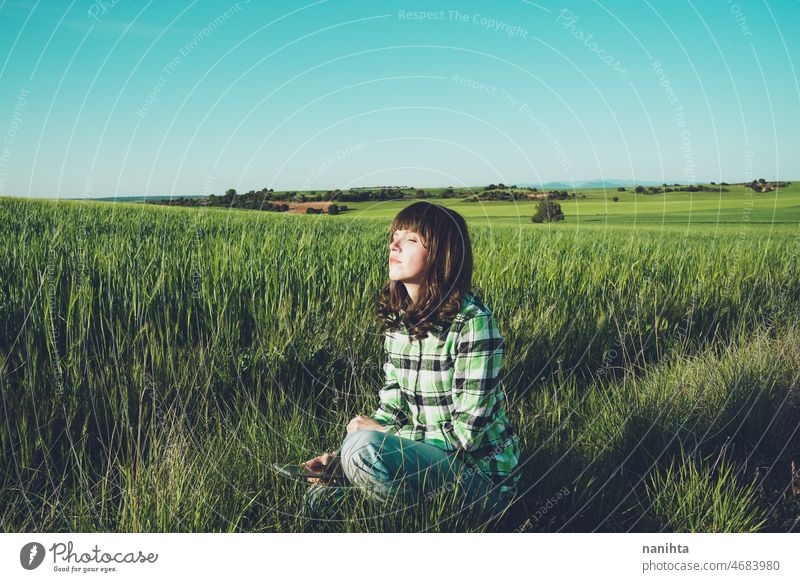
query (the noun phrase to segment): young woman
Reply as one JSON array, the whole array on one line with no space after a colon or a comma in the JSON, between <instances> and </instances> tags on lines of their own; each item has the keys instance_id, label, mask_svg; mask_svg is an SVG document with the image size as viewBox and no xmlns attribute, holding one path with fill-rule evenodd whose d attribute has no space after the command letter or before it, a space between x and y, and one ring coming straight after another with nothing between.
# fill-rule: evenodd
<instances>
[{"instance_id":1,"label":"young woman","mask_svg":"<svg viewBox=\"0 0 800 582\"><path fill-rule=\"evenodd\" d=\"M327 476L321 480L314 479L305 499L310 513L323 515L320 505L328 504L347 487L357 487L372 498L407 508L443 496L461 501L462 509L479 511L482 517L495 517L512 501L518 482L519 439L506 414L499 375L505 346L492 312L472 290L472 248L466 224L461 214L440 205L419 201L403 209L392 222L389 246L389 278L381 292L376 313L385 341L384 386L380 389L380 404L372 416L360 415L351 419L339 452L325 453L306 462L306 466Z\"/></svg>"}]
</instances>

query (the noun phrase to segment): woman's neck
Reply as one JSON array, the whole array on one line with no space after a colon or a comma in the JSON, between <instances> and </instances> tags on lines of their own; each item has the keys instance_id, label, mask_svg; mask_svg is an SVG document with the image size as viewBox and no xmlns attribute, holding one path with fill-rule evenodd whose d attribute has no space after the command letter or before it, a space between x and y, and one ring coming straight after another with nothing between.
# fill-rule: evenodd
<instances>
[{"instance_id":1,"label":"woman's neck","mask_svg":"<svg viewBox=\"0 0 800 582\"><path fill-rule=\"evenodd\" d=\"M419 284L414 284L404 283L406 291L412 303L416 300L417 294L419 288Z\"/></svg>"}]
</instances>

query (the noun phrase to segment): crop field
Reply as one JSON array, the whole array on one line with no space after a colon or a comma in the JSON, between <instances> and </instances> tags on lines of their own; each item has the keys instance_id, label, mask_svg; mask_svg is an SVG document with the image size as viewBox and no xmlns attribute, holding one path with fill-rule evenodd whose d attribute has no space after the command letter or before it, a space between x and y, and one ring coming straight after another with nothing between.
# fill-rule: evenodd
<instances>
[{"instance_id":1,"label":"crop field","mask_svg":"<svg viewBox=\"0 0 800 582\"><path fill-rule=\"evenodd\" d=\"M565 222L549 225L553 228L605 227L610 226L674 232L737 232L744 228L760 229L762 233L777 232L796 234L800 220L800 184L795 182L784 188L762 193L737 185L726 186L727 191L705 192L672 192L660 194L635 194L630 187L619 193L615 188L576 190L577 199L558 200L566 216ZM434 201L456 210L475 224L528 226L537 202L530 200L478 203L452 198ZM403 201L347 202L349 216L391 218L408 202ZM520 190L516 195L525 196ZM440 192L434 189L432 195Z\"/></svg>"},{"instance_id":2,"label":"crop field","mask_svg":"<svg viewBox=\"0 0 800 582\"><path fill-rule=\"evenodd\" d=\"M304 485L275 475L271 463L299 461L339 447L350 417L374 412L382 379L383 343L373 316L373 300L387 276L389 221L407 202L350 203L342 216L304 215L107 203L0 198L0 530L5 531L155 532L215 531L487 531L451 508L452 500L444 494L401 512L390 512L369 500L353 498L345 519L318 521L300 515ZM559 224L531 224L534 202L470 203L455 199L433 200L458 210L468 219L475 257L474 283L480 286L507 342L502 377L509 414L522 439L520 498L494 531L797 531L800 510L800 189L794 185L776 192L676 193L661 195L587 191L586 198L560 201L567 219Z\"/></svg>"}]
</instances>

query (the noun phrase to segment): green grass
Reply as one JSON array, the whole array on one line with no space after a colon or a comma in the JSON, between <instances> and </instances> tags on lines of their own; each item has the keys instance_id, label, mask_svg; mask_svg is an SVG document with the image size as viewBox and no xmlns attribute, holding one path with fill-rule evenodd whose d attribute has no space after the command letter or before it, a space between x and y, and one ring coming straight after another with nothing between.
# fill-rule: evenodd
<instances>
[{"instance_id":1,"label":"green grass","mask_svg":"<svg viewBox=\"0 0 800 582\"><path fill-rule=\"evenodd\" d=\"M675 470L672 464L664 471L653 472L647 491L651 506L644 508L644 512L650 511L663 522L668 531L685 532L710 532L714 533L735 532L756 532L765 525L764 509L758 505L756 492L758 475L749 483L739 484L733 466L722 459L718 466L698 468L694 458L683 458L680 468Z\"/></svg>"},{"instance_id":2,"label":"green grass","mask_svg":"<svg viewBox=\"0 0 800 582\"><path fill-rule=\"evenodd\" d=\"M466 531L483 527L453 513L444 498L395 514L362 499L354 500L344 521L311 522L297 515L304 486L278 478L269 468L273 462L304 459L339 447L350 417L375 410L382 371L381 343L372 316L372 299L386 277L387 228L399 205L380 216L312 216L99 203L0 199L0 389L2 396L0 499L0 529L7 531ZM508 347L502 375L511 417L522 437L522 499L496 528L529 531L789 530L800 512L792 464L800 451L797 433L800 299L799 240L795 231L729 224L724 228L633 231L627 224L576 229L574 224L517 226L469 215L476 260L475 278L497 316ZM729 473L707 473L725 486L704 485L701 477L723 451ZM688 491L712 509L708 518L680 507ZM570 492L540 518L542 505L563 487ZM667 470L686 456L703 460L695 469ZM500 202L470 207L504 211L512 206Z\"/></svg>"},{"instance_id":3,"label":"green grass","mask_svg":"<svg viewBox=\"0 0 800 582\"><path fill-rule=\"evenodd\" d=\"M496 202L468 202L458 199L437 199L432 201L453 208L466 217L474 224L499 225L520 225L530 228L557 228L571 230L582 227L611 226L673 232L685 230L698 233L738 231L742 225L757 230L773 230L779 232L795 232L800 222L800 183L794 182L789 186L769 193L756 193L741 186L728 185L729 192L672 192L664 194L636 194L629 189L625 192L618 192L614 189L578 190L579 198L559 201L566 217L564 222L548 225L534 225L529 222L538 201ZM391 218L410 201L345 203L352 211L343 216ZM620 199L616 202L612 201L615 196Z\"/></svg>"}]
</instances>

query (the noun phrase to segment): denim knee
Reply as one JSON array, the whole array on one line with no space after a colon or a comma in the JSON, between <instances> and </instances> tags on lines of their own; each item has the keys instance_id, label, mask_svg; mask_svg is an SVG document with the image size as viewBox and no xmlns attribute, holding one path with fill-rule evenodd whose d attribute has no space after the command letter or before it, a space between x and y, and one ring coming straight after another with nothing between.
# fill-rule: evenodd
<instances>
[{"instance_id":1,"label":"denim knee","mask_svg":"<svg viewBox=\"0 0 800 582\"><path fill-rule=\"evenodd\" d=\"M380 446L384 437L384 433L372 430L358 430L348 434L343 441L340 452L341 465L346 477L352 482L358 481L365 466L373 466L376 460L380 460Z\"/></svg>"},{"instance_id":2,"label":"denim knee","mask_svg":"<svg viewBox=\"0 0 800 582\"><path fill-rule=\"evenodd\" d=\"M340 456L343 463L355 455L363 455L367 450L371 452L376 452L383 440L384 433L373 430L358 430L350 433L346 436L342 444L340 452Z\"/></svg>"}]
</instances>

